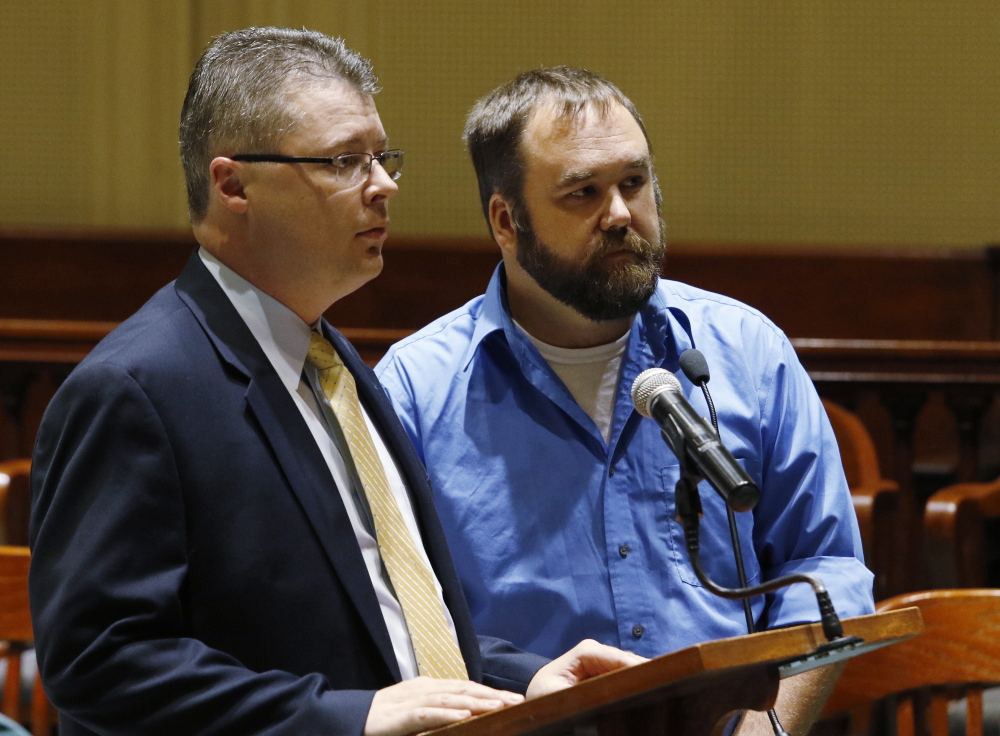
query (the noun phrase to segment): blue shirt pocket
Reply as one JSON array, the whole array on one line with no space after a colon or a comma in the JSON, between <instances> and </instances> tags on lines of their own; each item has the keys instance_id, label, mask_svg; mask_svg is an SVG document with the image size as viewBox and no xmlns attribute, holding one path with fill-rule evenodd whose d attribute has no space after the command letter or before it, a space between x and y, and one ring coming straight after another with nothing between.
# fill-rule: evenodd
<instances>
[{"instance_id":1,"label":"blue shirt pocket","mask_svg":"<svg viewBox=\"0 0 1000 736\"><path fill-rule=\"evenodd\" d=\"M704 481L698 485L703 514L699 526L699 553L704 570L712 581L724 587L731 588L740 587L733 545L724 501L711 485ZM688 553L682 525L676 518L675 487L679 477L679 465L661 467L660 476L669 529L667 541L678 578L686 584L698 587L703 587L695 575ZM748 585L759 583L760 569L753 542L753 512L735 513L737 529ZM744 460L737 458L739 464L744 465Z\"/></svg>"}]
</instances>

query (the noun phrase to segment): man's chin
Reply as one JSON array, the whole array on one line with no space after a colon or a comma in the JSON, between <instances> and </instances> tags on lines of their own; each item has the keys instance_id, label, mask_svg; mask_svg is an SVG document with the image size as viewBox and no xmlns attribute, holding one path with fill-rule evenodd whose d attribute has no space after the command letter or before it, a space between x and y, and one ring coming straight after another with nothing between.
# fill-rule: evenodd
<instances>
[{"instance_id":1,"label":"man's chin","mask_svg":"<svg viewBox=\"0 0 1000 736\"><path fill-rule=\"evenodd\" d=\"M634 294L654 290L659 274L652 271L648 264L629 263L616 268L600 269L599 276L608 286L608 292L616 294Z\"/></svg>"}]
</instances>

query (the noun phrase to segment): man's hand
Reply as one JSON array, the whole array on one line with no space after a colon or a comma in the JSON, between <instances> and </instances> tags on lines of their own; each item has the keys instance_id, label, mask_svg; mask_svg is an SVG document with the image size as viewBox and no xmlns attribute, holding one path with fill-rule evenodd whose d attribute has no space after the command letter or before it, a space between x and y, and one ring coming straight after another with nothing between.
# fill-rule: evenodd
<instances>
[{"instance_id":1,"label":"man's hand","mask_svg":"<svg viewBox=\"0 0 1000 736\"><path fill-rule=\"evenodd\" d=\"M493 689L471 681L432 679L427 677L416 677L377 691L372 701L364 731L365 736L401 736L444 726L486 712L522 702L524 698L518 694Z\"/></svg>"},{"instance_id":2,"label":"man's hand","mask_svg":"<svg viewBox=\"0 0 1000 736\"><path fill-rule=\"evenodd\" d=\"M587 639L581 642L571 650L539 669L529 684L527 690L527 698L533 698L567 688L591 677L624 667L648 661L641 656Z\"/></svg>"}]
</instances>

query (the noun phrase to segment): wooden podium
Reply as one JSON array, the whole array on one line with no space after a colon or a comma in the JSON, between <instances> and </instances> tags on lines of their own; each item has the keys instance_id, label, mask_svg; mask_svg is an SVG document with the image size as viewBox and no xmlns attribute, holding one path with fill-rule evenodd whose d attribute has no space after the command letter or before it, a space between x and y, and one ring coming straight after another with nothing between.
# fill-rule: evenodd
<instances>
[{"instance_id":1,"label":"wooden podium","mask_svg":"<svg viewBox=\"0 0 1000 736\"><path fill-rule=\"evenodd\" d=\"M832 663L917 635L924 629L918 608L900 610L843 620L845 637L858 637L864 641L823 654L816 651L826 641L818 623L701 643L640 664L587 680L574 687L430 732L437 736L622 736L707 736L720 733L733 712L745 709L763 711L773 706L780 678Z\"/></svg>"}]
</instances>

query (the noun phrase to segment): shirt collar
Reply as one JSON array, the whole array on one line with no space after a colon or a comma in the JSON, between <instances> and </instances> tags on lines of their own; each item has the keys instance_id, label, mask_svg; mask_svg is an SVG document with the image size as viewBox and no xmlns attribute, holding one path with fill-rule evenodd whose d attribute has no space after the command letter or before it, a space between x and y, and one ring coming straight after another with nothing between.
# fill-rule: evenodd
<instances>
[{"instance_id":1,"label":"shirt collar","mask_svg":"<svg viewBox=\"0 0 1000 736\"><path fill-rule=\"evenodd\" d=\"M679 355L687 349L696 347L690 320L682 305L682 300L670 289L673 282L660 279L654 293L638 315L636 321L638 330L646 337L656 365L662 365L666 362L676 363Z\"/></svg>"},{"instance_id":2,"label":"shirt collar","mask_svg":"<svg viewBox=\"0 0 1000 736\"><path fill-rule=\"evenodd\" d=\"M490 334L499 330L505 330L505 325L510 322L510 329L514 329L509 313L506 297L506 277L502 261L495 270L482 300L480 310L470 342L462 362L463 370L468 368L481 342Z\"/></svg>"},{"instance_id":3,"label":"shirt collar","mask_svg":"<svg viewBox=\"0 0 1000 736\"><path fill-rule=\"evenodd\" d=\"M299 385L314 328L318 329L319 320L312 326L306 323L287 307L240 276L204 249L200 247L199 255L206 267L219 284L257 341L285 387L291 392L295 392Z\"/></svg>"}]
</instances>

